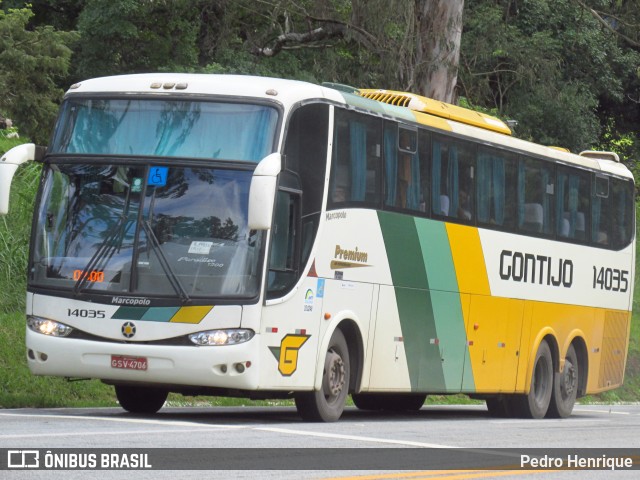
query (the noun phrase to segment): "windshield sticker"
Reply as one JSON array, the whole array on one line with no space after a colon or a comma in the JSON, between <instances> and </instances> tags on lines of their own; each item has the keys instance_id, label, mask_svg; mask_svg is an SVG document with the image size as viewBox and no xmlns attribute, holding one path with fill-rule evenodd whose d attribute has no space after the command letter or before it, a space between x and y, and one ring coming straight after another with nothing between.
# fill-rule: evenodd
<instances>
[{"instance_id":1,"label":"windshield sticker","mask_svg":"<svg viewBox=\"0 0 640 480\"><path fill-rule=\"evenodd\" d=\"M213 247L213 242L197 241L192 241L188 251L188 253L193 254L199 254L208 255L210 252L212 245Z\"/></svg>"},{"instance_id":2,"label":"windshield sticker","mask_svg":"<svg viewBox=\"0 0 640 480\"><path fill-rule=\"evenodd\" d=\"M140 193L142 190L142 178L136 177L132 179L131 192L136 193Z\"/></svg>"},{"instance_id":3,"label":"windshield sticker","mask_svg":"<svg viewBox=\"0 0 640 480\"><path fill-rule=\"evenodd\" d=\"M214 258L206 257L195 258L187 257L181 257L176 261L180 262L193 263L201 264L205 264L209 267L222 268L226 265L218 261Z\"/></svg>"},{"instance_id":4,"label":"windshield sticker","mask_svg":"<svg viewBox=\"0 0 640 480\"><path fill-rule=\"evenodd\" d=\"M165 186L167 182L168 172L168 167L164 167L152 166L149 171L149 177L148 175L147 185L154 186Z\"/></svg>"}]
</instances>

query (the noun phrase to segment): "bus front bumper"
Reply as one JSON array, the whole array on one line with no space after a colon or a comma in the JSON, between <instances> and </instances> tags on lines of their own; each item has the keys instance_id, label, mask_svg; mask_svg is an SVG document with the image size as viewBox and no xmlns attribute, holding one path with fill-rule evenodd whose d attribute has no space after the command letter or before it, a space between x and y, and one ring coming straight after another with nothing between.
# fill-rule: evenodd
<instances>
[{"instance_id":1,"label":"bus front bumper","mask_svg":"<svg viewBox=\"0 0 640 480\"><path fill-rule=\"evenodd\" d=\"M259 381L258 360L259 335L244 343L236 345L214 346L175 346L93 341L54 337L37 333L26 328L27 361L32 374L76 378L99 379L109 383L128 382L151 384L225 388L244 390L257 390Z\"/></svg>"}]
</instances>

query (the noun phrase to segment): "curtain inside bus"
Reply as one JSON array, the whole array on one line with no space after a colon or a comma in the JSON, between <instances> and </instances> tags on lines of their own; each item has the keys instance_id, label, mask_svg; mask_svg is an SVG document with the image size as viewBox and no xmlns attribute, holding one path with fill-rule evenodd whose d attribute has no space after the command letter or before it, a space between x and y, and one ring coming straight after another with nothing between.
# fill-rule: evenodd
<instances>
[{"instance_id":1,"label":"curtain inside bus","mask_svg":"<svg viewBox=\"0 0 640 480\"><path fill-rule=\"evenodd\" d=\"M221 159L257 162L273 151L278 117L277 109L268 106L233 103L144 99L69 99L65 103L51 149L52 153L159 156Z\"/></svg>"}]
</instances>

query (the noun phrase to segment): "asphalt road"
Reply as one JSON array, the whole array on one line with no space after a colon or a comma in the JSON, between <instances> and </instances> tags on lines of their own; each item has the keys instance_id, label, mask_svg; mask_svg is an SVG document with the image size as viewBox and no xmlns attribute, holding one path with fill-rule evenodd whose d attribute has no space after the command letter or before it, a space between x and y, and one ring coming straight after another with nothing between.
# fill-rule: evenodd
<instances>
[{"instance_id":1,"label":"asphalt road","mask_svg":"<svg viewBox=\"0 0 640 480\"><path fill-rule=\"evenodd\" d=\"M350 407L339 422L327 424L301 422L293 408L283 407L164 408L156 416L133 416L117 408L95 409L28 409L0 410L0 466L20 465L18 450L26 453L25 467L32 460L33 450L38 451L41 467L49 451L48 463L71 462L90 462L90 453L99 467L102 454L115 452L128 458L113 460L120 467L139 462L160 469L83 471L70 468L60 471L13 468L0 472L0 478L121 479L162 479L197 478L296 479L300 478L365 480L394 479L427 479L452 480L477 478L560 479L640 478L640 470L613 470L563 471L544 469L532 471L500 469L522 462L521 454L508 449L543 449L536 458L565 458L568 452L577 458L614 455L602 449L639 449L634 453L640 456L640 405L610 406L576 406L571 418L558 420L493 419L483 406L427 406L412 414L366 413ZM186 471L205 465L210 469L213 462L226 470ZM484 462L470 469L471 455L478 455ZM268 465L269 470L245 470L247 465ZM388 449L401 449L408 459L405 465L397 452ZM419 452L424 464L414 465L415 452ZM143 456L145 449L154 449L146 464ZM498 469L486 470L479 465L490 465ZM375 468L363 470L369 460ZM634 457L636 467L640 464L640 457ZM78 452L88 456L78 458ZM304 451L309 448L323 450Z\"/></svg>"}]
</instances>

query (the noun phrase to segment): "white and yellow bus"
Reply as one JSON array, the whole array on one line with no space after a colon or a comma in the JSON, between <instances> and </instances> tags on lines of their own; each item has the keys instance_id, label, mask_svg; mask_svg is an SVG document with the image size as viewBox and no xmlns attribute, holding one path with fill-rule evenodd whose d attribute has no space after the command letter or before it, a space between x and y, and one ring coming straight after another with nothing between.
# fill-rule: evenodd
<instances>
[{"instance_id":1,"label":"white and yellow bus","mask_svg":"<svg viewBox=\"0 0 640 480\"><path fill-rule=\"evenodd\" d=\"M48 149L23 144L8 152L0 162L0 211L7 213L10 181L17 166L31 159L44 164L35 210L28 271L26 346L28 365L34 374L99 380L112 385L124 410L148 414L160 410L169 393L260 398L294 398L300 415L307 420L334 421L342 415L348 393L359 409L418 410L428 394L464 394L485 400L491 414L540 418L570 416L577 397L614 388L622 384L630 329L635 254L634 183L628 169L611 153L587 152L577 155L513 138L504 123L492 117L406 93L243 76L172 74L144 74L87 80L72 86L67 93Z\"/></svg>"}]
</instances>

